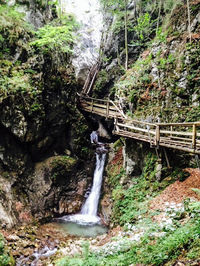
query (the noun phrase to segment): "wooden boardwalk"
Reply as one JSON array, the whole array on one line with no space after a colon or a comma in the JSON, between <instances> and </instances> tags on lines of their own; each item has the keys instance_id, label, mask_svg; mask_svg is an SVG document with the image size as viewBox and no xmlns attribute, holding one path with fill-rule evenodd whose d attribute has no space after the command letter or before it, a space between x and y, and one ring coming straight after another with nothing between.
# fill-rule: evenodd
<instances>
[{"instance_id":1,"label":"wooden boardwalk","mask_svg":"<svg viewBox=\"0 0 200 266\"><path fill-rule=\"evenodd\" d=\"M108 119L114 119L114 127L113 134L146 142L150 143L150 146L153 147L159 148L159 146L175 149L195 154L200 154L200 122L176 123L149 123L144 121L140 121L129 118L124 114L117 103L110 100L104 100L92 98L87 96L79 95L79 100L80 108L85 111L106 117Z\"/></svg>"}]
</instances>

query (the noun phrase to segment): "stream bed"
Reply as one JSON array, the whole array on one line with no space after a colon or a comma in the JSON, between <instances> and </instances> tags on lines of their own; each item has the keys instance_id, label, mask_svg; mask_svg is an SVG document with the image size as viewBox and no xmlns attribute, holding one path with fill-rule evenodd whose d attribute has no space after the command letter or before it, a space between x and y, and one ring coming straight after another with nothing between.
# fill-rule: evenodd
<instances>
[{"instance_id":1,"label":"stream bed","mask_svg":"<svg viewBox=\"0 0 200 266\"><path fill-rule=\"evenodd\" d=\"M75 254L83 252L82 251L84 241L95 242L101 241L107 237L107 228L103 226L99 225L86 226L73 223L69 222L61 223L54 223L56 222L42 225L34 225L22 226L17 229L14 229L9 232L3 232L4 236L7 241L8 247L13 256L16 261L16 265L19 266L29 265L33 266L50 265L59 258L63 257L67 255L72 256Z\"/></svg>"}]
</instances>

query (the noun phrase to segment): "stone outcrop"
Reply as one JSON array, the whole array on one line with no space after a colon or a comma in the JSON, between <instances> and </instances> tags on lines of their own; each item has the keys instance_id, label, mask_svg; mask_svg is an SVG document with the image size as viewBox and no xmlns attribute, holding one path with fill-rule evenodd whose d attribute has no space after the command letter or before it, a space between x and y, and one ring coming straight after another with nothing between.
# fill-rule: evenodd
<instances>
[{"instance_id":1,"label":"stone outcrop","mask_svg":"<svg viewBox=\"0 0 200 266\"><path fill-rule=\"evenodd\" d=\"M28 44L32 37L32 33L22 19L13 17L7 17L14 22L9 27L5 27L5 31L1 32L4 36L2 45L9 53L5 53L0 61L0 67L2 75L0 94L0 180L1 195L0 204L0 225L10 227L19 222L29 222L34 218L42 218L75 212L79 210L84 197L91 174L89 169L91 157L89 142L89 130L85 119L78 110L76 106L76 93L80 88L76 80L69 55L63 52L55 55L51 52L46 53L41 50L36 50ZM9 43L7 39L12 29L19 38L13 38ZM36 1L31 1L29 8L33 10L31 6ZM23 6L27 4L23 2Z\"/></svg>"}]
</instances>

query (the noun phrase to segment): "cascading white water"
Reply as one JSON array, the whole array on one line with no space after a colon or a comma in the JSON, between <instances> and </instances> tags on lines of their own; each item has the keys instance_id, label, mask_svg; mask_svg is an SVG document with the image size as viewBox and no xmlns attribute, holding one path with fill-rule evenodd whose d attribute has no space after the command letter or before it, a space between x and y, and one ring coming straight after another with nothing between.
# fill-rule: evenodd
<instances>
[{"instance_id":1,"label":"cascading white water","mask_svg":"<svg viewBox=\"0 0 200 266\"><path fill-rule=\"evenodd\" d=\"M105 161L106 157L106 154L97 154L96 152L96 168L94 173L93 184L91 191L85 203L82 208L81 213L81 214L85 215L96 216L97 214L98 205L100 194L101 187L103 174Z\"/></svg>"},{"instance_id":2,"label":"cascading white water","mask_svg":"<svg viewBox=\"0 0 200 266\"><path fill-rule=\"evenodd\" d=\"M74 222L74 223L86 225L91 224L95 224L100 223L100 219L97 215L98 206L101 188L103 175L104 168L106 157L106 153L107 151L103 144L98 142L98 144L101 146L97 148L96 157L96 167L94 172L92 189L87 199L82 208L80 213L73 215L68 215L58 219L61 221Z\"/></svg>"},{"instance_id":3,"label":"cascading white water","mask_svg":"<svg viewBox=\"0 0 200 266\"><path fill-rule=\"evenodd\" d=\"M101 10L100 0L59 0L62 13L70 13L75 15L77 21L80 23L80 28L78 32L78 41L74 48L74 56L72 62L75 69L76 77L81 80L83 80L86 78L88 69L95 63L99 56L99 52L102 34L103 24L103 16Z\"/></svg>"}]
</instances>

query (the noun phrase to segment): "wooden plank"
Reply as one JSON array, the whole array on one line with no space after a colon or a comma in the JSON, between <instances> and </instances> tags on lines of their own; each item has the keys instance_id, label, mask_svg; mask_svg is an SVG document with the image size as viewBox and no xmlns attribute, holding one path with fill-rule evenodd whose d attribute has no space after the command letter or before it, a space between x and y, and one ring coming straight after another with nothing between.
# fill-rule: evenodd
<instances>
[{"instance_id":1,"label":"wooden plank","mask_svg":"<svg viewBox=\"0 0 200 266\"><path fill-rule=\"evenodd\" d=\"M87 100L92 101L90 100L95 100L97 102L107 102L108 100L109 99L104 100L106 99L98 99L96 98L83 95L82 94L81 98ZM117 104L117 102L114 103Z\"/></svg>"},{"instance_id":2,"label":"wooden plank","mask_svg":"<svg viewBox=\"0 0 200 266\"><path fill-rule=\"evenodd\" d=\"M165 137L161 137L162 142L163 141L167 141L171 143L175 143L173 144L177 143L181 145L183 145L192 146L192 140L189 141L191 142L187 142L179 140L174 140L170 138ZM200 148L200 144L196 144L199 146Z\"/></svg>"},{"instance_id":3,"label":"wooden plank","mask_svg":"<svg viewBox=\"0 0 200 266\"><path fill-rule=\"evenodd\" d=\"M154 135L157 134L153 131L145 129L140 128L133 126L120 123L118 123L118 126L120 126L124 128L124 127L127 128L138 131L146 133L149 133Z\"/></svg>"},{"instance_id":4,"label":"wooden plank","mask_svg":"<svg viewBox=\"0 0 200 266\"><path fill-rule=\"evenodd\" d=\"M109 116L109 111L110 105L109 107L110 103L108 100L107 104L106 113L106 118L110 117Z\"/></svg>"},{"instance_id":5,"label":"wooden plank","mask_svg":"<svg viewBox=\"0 0 200 266\"><path fill-rule=\"evenodd\" d=\"M95 107L97 106L93 105L93 109L94 110L102 112L106 114L106 109L101 108L99 107ZM81 109L87 109L89 112L91 109L92 104L91 106L85 106ZM115 110L110 110L109 112L113 114L117 114L122 115L119 113Z\"/></svg>"},{"instance_id":6,"label":"wooden plank","mask_svg":"<svg viewBox=\"0 0 200 266\"><path fill-rule=\"evenodd\" d=\"M190 148L186 148L184 147L171 145L163 143L160 143L160 147L161 146L174 149L183 151L197 154L200 154L200 150L198 150L194 151L194 150Z\"/></svg>"},{"instance_id":7,"label":"wooden plank","mask_svg":"<svg viewBox=\"0 0 200 266\"><path fill-rule=\"evenodd\" d=\"M176 139L181 141L182 140L187 142L187 141L191 143L192 141L192 139L190 138L184 138L172 136L169 137L173 140L173 139L177 140ZM200 144L200 140L196 139L196 143L199 144Z\"/></svg>"},{"instance_id":8,"label":"wooden plank","mask_svg":"<svg viewBox=\"0 0 200 266\"><path fill-rule=\"evenodd\" d=\"M117 130L119 131L115 134L120 135L126 137L132 138L142 141L149 142L149 140L148 136L143 135L131 132L124 131L120 130ZM146 137L148 138L145 138Z\"/></svg>"},{"instance_id":9,"label":"wooden plank","mask_svg":"<svg viewBox=\"0 0 200 266\"><path fill-rule=\"evenodd\" d=\"M162 130L160 130L160 133L163 134L176 135L187 136L191 136L194 134L192 132L188 132L176 131Z\"/></svg>"},{"instance_id":10,"label":"wooden plank","mask_svg":"<svg viewBox=\"0 0 200 266\"><path fill-rule=\"evenodd\" d=\"M98 74L98 66L96 65L95 67L96 69L90 84L88 89L86 93L89 94L94 84L95 79L97 74Z\"/></svg>"},{"instance_id":11,"label":"wooden plank","mask_svg":"<svg viewBox=\"0 0 200 266\"><path fill-rule=\"evenodd\" d=\"M169 161L165 147L163 148L165 157L167 164L168 169L170 169L170 165Z\"/></svg>"},{"instance_id":12,"label":"wooden plank","mask_svg":"<svg viewBox=\"0 0 200 266\"><path fill-rule=\"evenodd\" d=\"M174 138L174 140L178 140L183 141L181 140L186 141L187 141L191 143L191 138L184 137L186 138L182 137L170 136L168 137L173 140Z\"/></svg>"}]
</instances>

